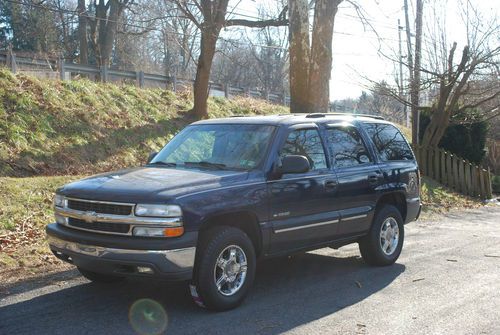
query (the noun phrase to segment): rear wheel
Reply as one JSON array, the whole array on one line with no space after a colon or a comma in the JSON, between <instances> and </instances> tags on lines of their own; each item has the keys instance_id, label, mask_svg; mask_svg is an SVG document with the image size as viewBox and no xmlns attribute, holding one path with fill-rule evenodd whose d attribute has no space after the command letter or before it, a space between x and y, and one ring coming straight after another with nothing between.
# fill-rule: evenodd
<instances>
[{"instance_id":1,"label":"rear wheel","mask_svg":"<svg viewBox=\"0 0 500 335\"><path fill-rule=\"evenodd\" d=\"M198 304L202 304L209 309L221 311L235 308L243 301L252 285L255 274L256 260L255 251L252 243L248 236L242 231L232 227L222 226L214 228L207 232L201 241L195 268L193 284L191 290L193 297Z\"/></svg>"},{"instance_id":2,"label":"rear wheel","mask_svg":"<svg viewBox=\"0 0 500 335\"><path fill-rule=\"evenodd\" d=\"M114 275L98 273L86 270L79 267L78 266L78 271L87 279L93 282L98 283L113 283L121 281L125 278L123 277Z\"/></svg>"},{"instance_id":3,"label":"rear wheel","mask_svg":"<svg viewBox=\"0 0 500 335\"><path fill-rule=\"evenodd\" d=\"M359 240L359 248L362 256L367 264L379 266L384 266L393 264L398 258L402 249L404 238L404 226L402 217L398 209L391 205L384 205L376 214L373 221L369 234Z\"/></svg>"}]
</instances>

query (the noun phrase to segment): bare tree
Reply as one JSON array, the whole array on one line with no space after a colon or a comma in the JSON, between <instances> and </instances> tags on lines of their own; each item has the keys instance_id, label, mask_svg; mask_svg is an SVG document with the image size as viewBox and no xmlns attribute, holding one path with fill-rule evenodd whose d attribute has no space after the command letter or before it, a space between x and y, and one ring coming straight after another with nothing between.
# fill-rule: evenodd
<instances>
[{"instance_id":1,"label":"bare tree","mask_svg":"<svg viewBox=\"0 0 500 335\"><path fill-rule=\"evenodd\" d=\"M95 14L93 18L88 18L88 22L90 27L90 41L96 57L97 66L110 65L112 51L117 31L119 21L125 9L133 3L133 0L94 0L92 5L95 9Z\"/></svg>"},{"instance_id":2,"label":"bare tree","mask_svg":"<svg viewBox=\"0 0 500 335\"><path fill-rule=\"evenodd\" d=\"M199 119L207 117L207 100L209 92L209 81L211 68L216 49L216 44L222 28L232 26L244 26L258 28L269 26L277 26L289 24L285 17L286 9L276 19L253 21L242 19L226 19L228 4L228 0L197 0L193 1L179 0L174 0L181 12L194 23L201 33L200 48L194 85L194 105L192 111L194 116Z\"/></svg>"},{"instance_id":3,"label":"bare tree","mask_svg":"<svg viewBox=\"0 0 500 335\"><path fill-rule=\"evenodd\" d=\"M315 0L314 5L314 18L311 42L309 36L309 5L307 0L289 0L290 16L290 77L291 113L328 112L329 98L329 84L332 61L332 42L334 21L338 6L343 0Z\"/></svg>"},{"instance_id":4,"label":"bare tree","mask_svg":"<svg viewBox=\"0 0 500 335\"><path fill-rule=\"evenodd\" d=\"M88 51L87 28L87 14L85 0L78 0L78 5L77 9L78 15L78 27L79 49L79 58L80 64L88 64Z\"/></svg>"}]
</instances>

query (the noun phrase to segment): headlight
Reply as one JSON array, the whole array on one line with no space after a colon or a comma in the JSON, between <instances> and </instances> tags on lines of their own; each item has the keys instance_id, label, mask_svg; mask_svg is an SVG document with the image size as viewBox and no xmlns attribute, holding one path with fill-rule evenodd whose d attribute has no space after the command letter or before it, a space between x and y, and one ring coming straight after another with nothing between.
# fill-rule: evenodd
<instances>
[{"instance_id":1,"label":"headlight","mask_svg":"<svg viewBox=\"0 0 500 335\"><path fill-rule=\"evenodd\" d=\"M54 199L54 206L57 207L65 207L66 203L66 198L63 196L59 194L55 194Z\"/></svg>"},{"instance_id":2,"label":"headlight","mask_svg":"<svg viewBox=\"0 0 500 335\"><path fill-rule=\"evenodd\" d=\"M176 205L168 205L146 204L137 204L135 208L135 215L139 216L156 217L178 217L182 216L182 211L180 207Z\"/></svg>"}]
</instances>

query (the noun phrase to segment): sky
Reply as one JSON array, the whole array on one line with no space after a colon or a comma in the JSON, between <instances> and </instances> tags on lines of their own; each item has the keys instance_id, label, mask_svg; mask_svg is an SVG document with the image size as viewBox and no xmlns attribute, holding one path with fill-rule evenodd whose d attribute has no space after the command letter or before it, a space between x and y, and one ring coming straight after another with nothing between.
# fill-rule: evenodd
<instances>
[{"instance_id":1,"label":"sky","mask_svg":"<svg viewBox=\"0 0 500 335\"><path fill-rule=\"evenodd\" d=\"M385 80L391 83L395 82L395 74L399 71L399 67L379 53L379 49L385 54L393 55L398 49L398 19L402 20L400 25L404 26L403 0L358 0L366 14L369 21L378 34L361 23L353 6L344 1L340 6L335 20L333 42L333 63L330 84L330 101L348 98L357 98L363 90L367 90L369 83L365 78L376 81ZM465 45L466 37L466 31L457 4L467 0L424 0L424 26L431 24L430 5L435 3L446 11L448 42L458 41L458 51ZM237 5L235 12L257 16L257 8L263 4L268 4L273 1L255 0L230 1L230 7ZM470 0L485 16L500 15L500 0ZM406 55L406 32L402 31L402 43L403 55ZM410 6L410 12L414 12L414 0L409 0ZM409 21L413 25L413 17ZM403 72L403 78L408 76Z\"/></svg>"}]
</instances>

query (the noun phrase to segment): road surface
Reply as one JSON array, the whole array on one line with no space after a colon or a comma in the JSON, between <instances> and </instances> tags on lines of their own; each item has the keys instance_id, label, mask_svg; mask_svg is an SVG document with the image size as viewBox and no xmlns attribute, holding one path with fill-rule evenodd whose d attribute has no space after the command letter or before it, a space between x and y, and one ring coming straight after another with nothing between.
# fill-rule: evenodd
<instances>
[{"instance_id":1,"label":"road surface","mask_svg":"<svg viewBox=\"0 0 500 335\"><path fill-rule=\"evenodd\" d=\"M0 334L136 334L129 320L129 312L133 303L142 298L152 299L164 307L167 319L165 334L420 334L500 334L500 206L451 213L432 221L420 221L406 226L406 237L403 253L395 265L382 268L371 268L364 264L355 245L335 250L328 248L305 254L263 262L259 266L254 288L242 306L226 313L214 313L198 308L192 303L187 288L181 284L170 284L154 281L128 280L121 284L105 287L92 284L70 271L47 278L42 282L18 283L6 289L0 299ZM142 325L135 323L136 329Z\"/></svg>"}]
</instances>

